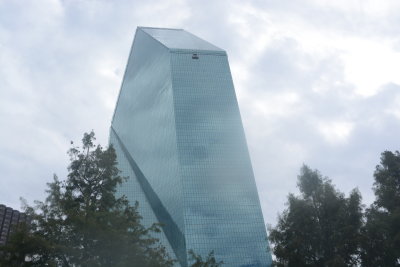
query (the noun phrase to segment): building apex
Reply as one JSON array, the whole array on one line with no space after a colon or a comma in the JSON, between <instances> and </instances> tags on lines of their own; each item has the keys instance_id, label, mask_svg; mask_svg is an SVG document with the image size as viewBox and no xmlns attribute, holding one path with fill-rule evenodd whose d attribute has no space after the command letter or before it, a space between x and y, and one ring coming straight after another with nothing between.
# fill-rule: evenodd
<instances>
[{"instance_id":1,"label":"building apex","mask_svg":"<svg viewBox=\"0 0 400 267\"><path fill-rule=\"evenodd\" d=\"M137 29L146 33L166 47L171 50L184 50L207 51L211 51L224 52L224 50L196 36L182 29L165 28L149 27L145 27L141 26Z\"/></svg>"}]
</instances>

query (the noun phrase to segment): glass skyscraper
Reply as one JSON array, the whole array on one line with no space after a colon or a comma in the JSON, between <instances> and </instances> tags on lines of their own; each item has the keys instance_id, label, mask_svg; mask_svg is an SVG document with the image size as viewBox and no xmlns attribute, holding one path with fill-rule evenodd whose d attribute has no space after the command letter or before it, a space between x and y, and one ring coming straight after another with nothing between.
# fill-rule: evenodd
<instances>
[{"instance_id":1,"label":"glass skyscraper","mask_svg":"<svg viewBox=\"0 0 400 267\"><path fill-rule=\"evenodd\" d=\"M226 52L219 48L181 29L169 29L138 27L136 33L111 125L110 142L116 150L122 176L130 177L119 189L118 194L124 194L132 203L138 201L144 225L159 222L163 224L161 233L157 236L167 249L171 256L177 259L180 266L190 266L188 250L192 249L203 257L213 250L218 260L223 260L226 266L270 266L271 262L266 232L245 137Z\"/></svg>"}]
</instances>

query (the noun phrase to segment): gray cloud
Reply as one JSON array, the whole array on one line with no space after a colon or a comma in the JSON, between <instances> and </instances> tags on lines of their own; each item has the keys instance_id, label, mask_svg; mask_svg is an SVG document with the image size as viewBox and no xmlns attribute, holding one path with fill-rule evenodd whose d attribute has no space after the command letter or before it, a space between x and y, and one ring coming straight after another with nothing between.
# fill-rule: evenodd
<instances>
[{"instance_id":1,"label":"gray cloud","mask_svg":"<svg viewBox=\"0 0 400 267\"><path fill-rule=\"evenodd\" d=\"M386 0L380 8L374 8L371 1L295 1L219 1L210 3L180 0L168 1L57 1L43 0L39 3L1 1L0 7L0 122L3 127L0 136L0 167L2 174L0 181L0 202L18 208L20 195L30 200L44 198L45 183L51 180L53 172L65 177L68 160L66 154L70 140L78 141L84 131L95 130L101 144L107 144L109 125L136 25L184 28L228 51L231 66L265 217L267 223L275 223L277 212L282 210L288 192L296 192L296 177L303 162L330 177L340 190L347 192L358 186L368 204L374 199L371 187L373 182L372 173L382 151L398 149L400 105L399 81L394 72L399 51L398 24L400 17L395 11L398 3Z\"/></svg>"}]
</instances>

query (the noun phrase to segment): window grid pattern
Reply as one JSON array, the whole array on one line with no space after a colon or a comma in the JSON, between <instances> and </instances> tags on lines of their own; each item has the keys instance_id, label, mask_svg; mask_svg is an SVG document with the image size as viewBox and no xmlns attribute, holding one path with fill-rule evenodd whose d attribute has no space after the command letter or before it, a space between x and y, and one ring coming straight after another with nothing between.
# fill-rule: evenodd
<instances>
[{"instance_id":1,"label":"window grid pattern","mask_svg":"<svg viewBox=\"0 0 400 267\"><path fill-rule=\"evenodd\" d=\"M128 161L119 144L113 131L110 131L110 142L113 146L118 156L118 160L117 167L121 171L120 176L128 179L122 184L124 185L118 188L117 197L126 196L129 201L132 205L137 201L139 203L138 210L139 214L143 217L141 223L146 227L150 227L154 223L158 222L158 221L138 181ZM158 233L152 233L151 235L155 238L159 239L161 244L166 247L166 251L172 258L176 258L173 250L169 242L164 233L162 231Z\"/></svg>"},{"instance_id":2,"label":"window grid pattern","mask_svg":"<svg viewBox=\"0 0 400 267\"><path fill-rule=\"evenodd\" d=\"M168 49L156 42L146 33L138 31L135 38L134 48L130 57L134 60L129 60L112 125L131 155L134 159L158 196L178 226L181 232L184 232L180 178L176 149L176 139L170 69L170 57Z\"/></svg>"},{"instance_id":3,"label":"window grid pattern","mask_svg":"<svg viewBox=\"0 0 400 267\"><path fill-rule=\"evenodd\" d=\"M233 85L226 53L218 48L212 51L213 47L198 38L192 39L191 34L181 30L174 31L161 29L149 30L138 28L128 63L113 119L109 142L114 145L118 158L118 163L123 175L130 178L119 189L117 193L126 195L131 202L139 201L139 210L146 226L156 221L165 210L178 228L183 237L174 240L168 231L158 236L171 255L175 252L179 259L177 265L188 266L187 259L182 260L182 252L192 249L198 254L205 256L213 249L218 260L224 260L226 266L271 266L271 256L267 249L268 245L265 228L239 110ZM154 201L148 196L149 188L166 209L155 209ZM142 182L144 176L149 185L148 189L144 188ZM138 177L137 167L132 167L132 157L135 165L141 170Z\"/></svg>"},{"instance_id":4,"label":"window grid pattern","mask_svg":"<svg viewBox=\"0 0 400 267\"><path fill-rule=\"evenodd\" d=\"M267 244L265 226L263 220L252 169L237 102L226 55L198 54L198 59L194 60L191 53L173 53L171 57L177 139L179 157L183 182L183 196L184 200L186 245L202 255L208 254L212 248L217 258L223 260L227 266L269 266L271 260L267 252Z\"/></svg>"},{"instance_id":5,"label":"window grid pattern","mask_svg":"<svg viewBox=\"0 0 400 267\"><path fill-rule=\"evenodd\" d=\"M5 245L10 236L15 229L18 223L27 222L29 223L27 219L26 213L22 213L17 210L13 210L13 209L2 204L0 204L0 246Z\"/></svg>"}]
</instances>

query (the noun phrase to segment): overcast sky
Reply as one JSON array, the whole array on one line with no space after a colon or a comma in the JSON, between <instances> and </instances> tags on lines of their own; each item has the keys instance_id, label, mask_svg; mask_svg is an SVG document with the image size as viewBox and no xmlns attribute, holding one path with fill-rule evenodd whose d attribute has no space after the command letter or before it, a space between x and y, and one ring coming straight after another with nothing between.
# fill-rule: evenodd
<instances>
[{"instance_id":1,"label":"overcast sky","mask_svg":"<svg viewBox=\"0 0 400 267\"><path fill-rule=\"evenodd\" d=\"M400 121L400 3L396 0L354 0L206 1L163 0L127 1L74 1L44 0L26 1L0 0L0 202L15 208L20 208L19 196L31 201L44 198L45 183L51 181L54 172L64 179L68 162L67 152L71 140L79 142L84 132L94 129L101 144L106 145L112 115L136 26L183 28L227 51L254 169L264 215L266 223L275 224L278 211L282 211L289 192L297 193L296 182L300 167L304 163L332 179L337 188L346 193L358 186L367 205L373 201L373 172L383 150L399 150Z\"/></svg>"}]
</instances>

